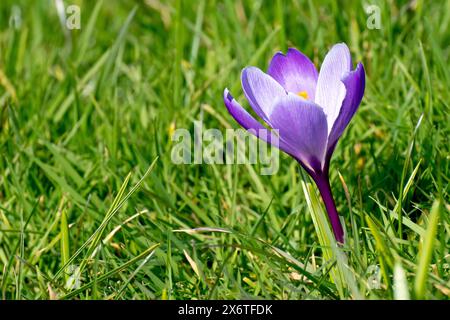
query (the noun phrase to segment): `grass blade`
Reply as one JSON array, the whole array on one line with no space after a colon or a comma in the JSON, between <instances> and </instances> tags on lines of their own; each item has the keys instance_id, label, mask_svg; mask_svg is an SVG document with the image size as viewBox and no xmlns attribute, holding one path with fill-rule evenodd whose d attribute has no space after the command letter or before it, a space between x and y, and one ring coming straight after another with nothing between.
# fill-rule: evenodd
<instances>
[{"instance_id":1,"label":"grass blade","mask_svg":"<svg viewBox=\"0 0 450 320\"><path fill-rule=\"evenodd\" d=\"M70 253L69 248L70 248L69 239L69 227L68 227L66 210L64 207L61 211L61 219L60 228L61 238L60 242L61 252L61 261L63 266L66 265L70 257ZM69 274L65 273L66 283L69 278Z\"/></svg>"},{"instance_id":2,"label":"grass blade","mask_svg":"<svg viewBox=\"0 0 450 320\"><path fill-rule=\"evenodd\" d=\"M435 200L431 209L428 226L423 242L422 246L419 251L418 262L414 288L415 290L415 296L417 299L421 299L424 297L430 264L432 257L434 246L435 240L437 233L440 211L440 200Z\"/></svg>"}]
</instances>

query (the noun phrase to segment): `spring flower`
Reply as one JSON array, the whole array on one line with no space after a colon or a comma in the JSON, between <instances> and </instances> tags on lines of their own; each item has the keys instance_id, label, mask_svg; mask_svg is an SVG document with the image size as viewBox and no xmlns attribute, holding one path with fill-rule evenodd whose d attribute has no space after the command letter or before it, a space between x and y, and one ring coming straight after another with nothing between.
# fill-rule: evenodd
<instances>
[{"instance_id":1,"label":"spring flower","mask_svg":"<svg viewBox=\"0 0 450 320\"><path fill-rule=\"evenodd\" d=\"M280 52L274 55L266 73L255 67L247 67L242 71L241 80L244 93L254 112L269 128L278 130L278 143L274 143L260 134L267 128L246 111L233 97L227 88L224 92L224 102L229 112L241 126L265 141L271 143L297 160L316 183L325 205L335 237L338 242L344 243L344 233L331 191L329 180L329 168L330 160L338 140L354 115L363 97L365 86L365 70L360 62L353 71L351 56L348 48L343 42L333 46L324 59L319 74L309 58L294 48L289 48L286 55Z\"/></svg>"}]
</instances>

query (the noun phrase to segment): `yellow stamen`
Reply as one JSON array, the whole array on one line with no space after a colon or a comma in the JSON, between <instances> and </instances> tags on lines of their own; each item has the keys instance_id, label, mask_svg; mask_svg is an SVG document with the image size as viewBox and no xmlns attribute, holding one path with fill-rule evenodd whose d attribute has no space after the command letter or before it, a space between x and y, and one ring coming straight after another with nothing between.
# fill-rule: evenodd
<instances>
[{"instance_id":1,"label":"yellow stamen","mask_svg":"<svg viewBox=\"0 0 450 320\"><path fill-rule=\"evenodd\" d=\"M301 91L297 93L297 95L305 99L308 99L308 93L305 91Z\"/></svg>"}]
</instances>

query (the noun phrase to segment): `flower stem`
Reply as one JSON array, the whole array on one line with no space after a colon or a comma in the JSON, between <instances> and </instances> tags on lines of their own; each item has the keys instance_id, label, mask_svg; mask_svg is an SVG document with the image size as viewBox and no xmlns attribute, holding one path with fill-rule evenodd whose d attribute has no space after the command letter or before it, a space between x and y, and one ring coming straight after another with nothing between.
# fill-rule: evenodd
<instances>
[{"instance_id":1,"label":"flower stem","mask_svg":"<svg viewBox=\"0 0 450 320\"><path fill-rule=\"evenodd\" d=\"M313 176L314 181L315 181L320 193L326 208L332 227L335 237L337 241L343 244L344 242L344 233L339 217L333 197L329 181L328 174L323 174L321 175L317 175Z\"/></svg>"}]
</instances>

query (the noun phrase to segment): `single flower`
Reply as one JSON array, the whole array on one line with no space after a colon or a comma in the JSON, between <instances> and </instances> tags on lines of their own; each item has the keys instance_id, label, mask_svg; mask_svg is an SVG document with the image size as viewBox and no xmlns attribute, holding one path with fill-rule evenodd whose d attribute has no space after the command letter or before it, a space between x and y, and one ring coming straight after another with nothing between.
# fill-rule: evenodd
<instances>
[{"instance_id":1,"label":"single flower","mask_svg":"<svg viewBox=\"0 0 450 320\"><path fill-rule=\"evenodd\" d=\"M337 241L343 243L344 235L329 184L329 163L337 142L356 111L363 97L365 86L365 70L360 62L353 71L350 52L344 42L333 46L324 59L319 74L309 58L294 48L289 48L286 55L280 52L274 55L266 73L255 67L247 67L242 71L241 80L244 93L250 105L258 117L262 119L270 128L278 130L277 144L259 134L267 128L249 114L233 97L227 88L224 92L224 102L229 112L241 126L265 141L274 144L283 151L295 158L314 180L321 194Z\"/></svg>"}]
</instances>

